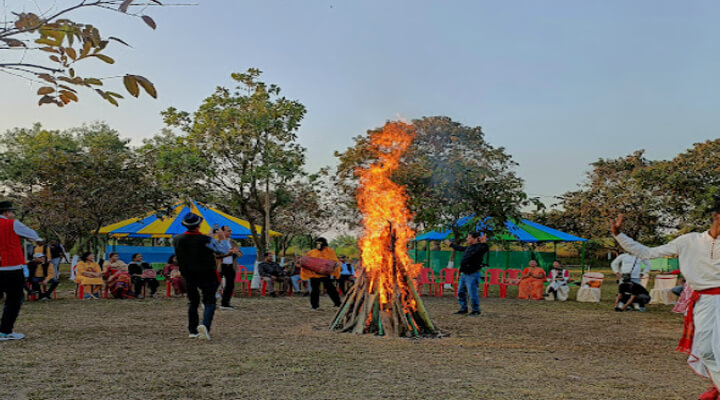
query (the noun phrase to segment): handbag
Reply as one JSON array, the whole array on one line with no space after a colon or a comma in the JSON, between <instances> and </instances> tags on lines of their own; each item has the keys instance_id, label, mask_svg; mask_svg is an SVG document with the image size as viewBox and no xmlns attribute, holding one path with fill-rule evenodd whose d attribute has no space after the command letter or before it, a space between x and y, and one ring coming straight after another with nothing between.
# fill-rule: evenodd
<instances>
[{"instance_id":1,"label":"handbag","mask_svg":"<svg viewBox=\"0 0 720 400\"><path fill-rule=\"evenodd\" d=\"M301 267L305 269L309 270L320 275L324 275L329 276L333 273L337 266L337 262L336 261L313 257L307 256L303 256L300 260Z\"/></svg>"}]
</instances>

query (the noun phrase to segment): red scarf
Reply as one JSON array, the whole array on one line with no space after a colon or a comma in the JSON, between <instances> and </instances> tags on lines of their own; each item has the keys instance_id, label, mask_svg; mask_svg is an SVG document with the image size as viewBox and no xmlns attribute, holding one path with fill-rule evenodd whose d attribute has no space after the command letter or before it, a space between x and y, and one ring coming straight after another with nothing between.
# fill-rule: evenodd
<instances>
[{"instance_id":1,"label":"red scarf","mask_svg":"<svg viewBox=\"0 0 720 400\"><path fill-rule=\"evenodd\" d=\"M699 299L701 295L720 295L720 287L699 291L694 291L690 297L684 321L684 327L682 336L676 350L685 353L690 354L692 347L695 329L694 322L694 305ZM687 291L690 288L686 288Z\"/></svg>"}]
</instances>

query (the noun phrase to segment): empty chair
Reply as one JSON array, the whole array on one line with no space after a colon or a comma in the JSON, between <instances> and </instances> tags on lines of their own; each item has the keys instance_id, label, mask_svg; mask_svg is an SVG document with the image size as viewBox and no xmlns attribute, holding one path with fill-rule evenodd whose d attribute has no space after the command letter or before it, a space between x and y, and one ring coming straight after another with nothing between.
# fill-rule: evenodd
<instances>
[{"instance_id":1,"label":"empty chair","mask_svg":"<svg viewBox=\"0 0 720 400\"><path fill-rule=\"evenodd\" d=\"M577 294L577 302L600 302L601 296L601 288L604 278L604 274L599 272L588 272L583 275L580 287Z\"/></svg>"},{"instance_id":2,"label":"empty chair","mask_svg":"<svg viewBox=\"0 0 720 400\"><path fill-rule=\"evenodd\" d=\"M678 298L675 294L671 292L671 289L677 285L677 275L656 275L654 281L654 286L650 293L651 299L650 304L664 304L669 305L677 303Z\"/></svg>"},{"instance_id":3,"label":"empty chair","mask_svg":"<svg viewBox=\"0 0 720 400\"><path fill-rule=\"evenodd\" d=\"M429 290L428 295L437 295L436 288L436 284L433 270L429 268L423 268L420 273L416 281L416 283L418 290L418 294L422 295L423 285L427 285Z\"/></svg>"},{"instance_id":4,"label":"empty chair","mask_svg":"<svg viewBox=\"0 0 720 400\"><path fill-rule=\"evenodd\" d=\"M444 292L444 285L451 285L454 291L453 294L457 295L459 276L459 270L454 268L445 268L440 270L440 282L436 285L438 286L436 291L438 296L442 296Z\"/></svg>"},{"instance_id":5,"label":"empty chair","mask_svg":"<svg viewBox=\"0 0 720 400\"><path fill-rule=\"evenodd\" d=\"M245 290L245 286L247 289L247 293L249 298L251 295L251 283L247 276L248 272L247 268L243 265L239 265L236 274L235 281L241 289L241 290Z\"/></svg>"},{"instance_id":6,"label":"empty chair","mask_svg":"<svg viewBox=\"0 0 720 400\"><path fill-rule=\"evenodd\" d=\"M503 275L504 271L500 269L496 268L490 268L485 271L485 281L483 285L483 298L486 298L489 286L494 285L498 286L500 290L500 298L506 298L506 286L503 280Z\"/></svg>"}]
</instances>

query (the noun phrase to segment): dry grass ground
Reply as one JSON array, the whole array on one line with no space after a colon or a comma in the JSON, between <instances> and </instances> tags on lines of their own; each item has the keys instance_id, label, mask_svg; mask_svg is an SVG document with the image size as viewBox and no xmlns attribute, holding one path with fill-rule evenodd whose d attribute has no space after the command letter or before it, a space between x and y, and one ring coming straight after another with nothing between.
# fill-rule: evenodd
<instances>
[{"instance_id":1,"label":"dry grass ground","mask_svg":"<svg viewBox=\"0 0 720 400\"><path fill-rule=\"evenodd\" d=\"M681 316L669 313L669 306L650 306L647 313L614 313L609 302L615 287L606 283L603 304L532 302L497 298L497 292L482 301L483 315L478 318L451 315L457 307L453 297L425 298L426 305L437 326L451 335L447 338L428 340L388 339L365 335L339 334L326 330L334 311L328 299L322 299L321 312L310 312L307 298L235 298L236 312L217 312L210 342L186 338L185 299L111 300L89 301L73 300L66 286L57 301L24 304L16 329L27 334L27 340L0 343L0 399L590 399L690 399L709 385L686 367L683 355L673 352L681 330Z\"/></svg>"}]
</instances>

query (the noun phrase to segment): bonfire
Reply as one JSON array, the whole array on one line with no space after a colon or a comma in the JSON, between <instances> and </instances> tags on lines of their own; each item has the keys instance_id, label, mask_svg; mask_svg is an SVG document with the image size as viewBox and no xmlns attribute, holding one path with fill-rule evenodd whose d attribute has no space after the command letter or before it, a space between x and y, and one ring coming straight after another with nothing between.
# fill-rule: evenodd
<instances>
[{"instance_id":1,"label":"bonfire","mask_svg":"<svg viewBox=\"0 0 720 400\"><path fill-rule=\"evenodd\" d=\"M384 336L409 337L435 336L438 332L429 317L415 286L415 280L421 269L421 264L415 264L409 256L407 246L416 233L409 227L413 217L406 205L408 198L405 188L392 181L391 176L398 167L402 156L414 139L415 131L411 125L398 122L388 122L381 131L370 133L370 150L375 161L367 167L356 170L359 181L357 200L359 208L363 215L363 231L359 244L361 252L361 271L332 322L330 329L360 334L366 333Z\"/></svg>"}]
</instances>

